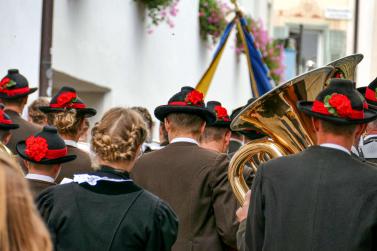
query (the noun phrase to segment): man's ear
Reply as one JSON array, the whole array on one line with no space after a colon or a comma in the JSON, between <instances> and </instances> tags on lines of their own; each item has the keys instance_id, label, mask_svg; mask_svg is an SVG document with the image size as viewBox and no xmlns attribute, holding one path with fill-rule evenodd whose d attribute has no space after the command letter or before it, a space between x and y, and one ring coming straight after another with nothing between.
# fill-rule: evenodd
<instances>
[{"instance_id":1,"label":"man's ear","mask_svg":"<svg viewBox=\"0 0 377 251\"><path fill-rule=\"evenodd\" d=\"M3 137L2 141L4 145L7 145L9 142L12 136L11 132L7 132L7 133L3 135Z\"/></svg>"},{"instance_id":2,"label":"man's ear","mask_svg":"<svg viewBox=\"0 0 377 251\"><path fill-rule=\"evenodd\" d=\"M23 162L25 167L30 171L30 162L24 159L22 159Z\"/></svg>"},{"instance_id":3,"label":"man's ear","mask_svg":"<svg viewBox=\"0 0 377 251\"><path fill-rule=\"evenodd\" d=\"M166 116L164 119L164 125L166 130L169 131L171 127L170 126L170 122L168 118Z\"/></svg>"},{"instance_id":4,"label":"man's ear","mask_svg":"<svg viewBox=\"0 0 377 251\"><path fill-rule=\"evenodd\" d=\"M367 128L368 124L358 124L356 127L355 138L359 138L363 135Z\"/></svg>"},{"instance_id":5,"label":"man's ear","mask_svg":"<svg viewBox=\"0 0 377 251\"><path fill-rule=\"evenodd\" d=\"M203 121L200 128L200 134L203 134L206 126L206 121Z\"/></svg>"},{"instance_id":6,"label":"man's ear","mask_svg":"<svg viewBox=\"0 0 377 251\"><path fill-rule=\"evenodd\" d=\"M311 118L313 129L314 127L315 132L318 132L319 131L320 123L319 119L313 117Z\"/></svg>"}]
</instances>

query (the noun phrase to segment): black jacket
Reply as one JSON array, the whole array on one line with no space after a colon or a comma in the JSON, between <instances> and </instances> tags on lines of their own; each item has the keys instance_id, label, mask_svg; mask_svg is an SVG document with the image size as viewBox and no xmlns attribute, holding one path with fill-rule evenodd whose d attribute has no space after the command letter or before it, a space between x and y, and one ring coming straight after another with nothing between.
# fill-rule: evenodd
<instances>
[{"instance_id":1,"label":"black jacket","mask_svg":"<svg viewBox=\"0 0 377 251\"><path fill-rule=\"evenodd\" d=\"M298 154L272 160L260 166L252 187L252 198L249 210L246 229L246 249L250 250L287 251L301 250L322 251L356 251L377 250L377 167L350 156L342 151L324 147L314 146Z\"/></svg>"},{"instance_id":2,"label":"black jacket","mask_svg":"<svg viewBox=\"0 0 377 251\"><path fill-rule=\"evenodd\" d=\"M37 199L37 206L50 231L56 251L69 251L90 250L107 251L128 250L132 251L153 250L170 250L176 239L178 228L178 222L174 213L167 204L152 194L144 190L132 182L97 181L96 185L92 186L87 183L71 183L63 185L58 185L42 192ZM91 174L116 179L129 179L128 173L121 173L107 167Z\"/></svg>"}]
</instances>

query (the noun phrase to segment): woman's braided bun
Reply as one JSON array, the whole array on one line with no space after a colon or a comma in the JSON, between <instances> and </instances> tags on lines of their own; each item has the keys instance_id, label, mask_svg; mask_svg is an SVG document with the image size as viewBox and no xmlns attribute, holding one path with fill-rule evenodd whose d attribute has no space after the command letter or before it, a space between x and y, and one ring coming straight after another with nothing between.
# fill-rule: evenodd
<instances>
[{"instance_id":1,"label":"woman's braided bun","mask_svg":"<svg viewBox=\"0 0 377 251\"><path fill-rule=\"evenodd\" d=\"M83 116L79 116L75 109L68 109L66 110L61 112L53 113L48 114L48 120L49 124L54 125L57 129L59 133L59 134L64 135L76 136L80 132L82 121L84 118Z\"/></svg>"},{"instance_id":2,"label":"woman's braided bun","mask_svg":"<svg viewBox=\"0 0 377 251\"><path fill-rule=\"evenodd\" d=\"M92 149L100 159L111 162L118 161L126 161L133 160L136 156L137 151L139 147L144 141L147 135L146 125L141 116L137 112L130 109L117 107L111 109L105 113L100 122L97 123L92 130L92 137L91 141Z\"/></svg>"}]
</instances>

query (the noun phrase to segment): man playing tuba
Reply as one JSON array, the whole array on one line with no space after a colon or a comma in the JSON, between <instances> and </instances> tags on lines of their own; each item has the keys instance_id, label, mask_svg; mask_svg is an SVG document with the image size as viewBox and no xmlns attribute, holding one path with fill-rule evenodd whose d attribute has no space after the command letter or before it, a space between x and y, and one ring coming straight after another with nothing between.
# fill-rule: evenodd
<instances>
[{"instance_id":1,"label":"man playing tuba","mask_svg":"<svg viewBox=\"0 0 377 251\"><path fill-rule=\"evenodd\" d=\"M311 117L316 136L316 145L296 154L275 159L261 165L258 169L251 191L251 199L246 220L242 219L242 213L246 211L248 202L239 210L238 215L243 221L240 228L246 224L246 233L238 236L240 244L245 244L245 250L319 250L323 251L344 250L374 250L377 244L377 167L352 156L350 151L355 139L365 130L366 124L376 118L377 114L370 109L364 99L357 91L351 81L340 79L333 79L328 87L319 94L314 102L302 101L298 102L298 109Z\"/></svg>"}]
</instances>

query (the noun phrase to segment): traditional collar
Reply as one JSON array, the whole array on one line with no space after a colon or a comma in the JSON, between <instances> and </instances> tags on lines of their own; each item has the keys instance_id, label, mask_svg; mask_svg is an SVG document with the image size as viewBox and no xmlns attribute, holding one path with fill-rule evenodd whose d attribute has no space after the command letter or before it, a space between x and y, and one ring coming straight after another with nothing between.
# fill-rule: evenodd
<instances>
[{"instance_id":1,"label":"traditional collar","mask_svg":"<svg viewBox=\"0 0 377 251\"><path fill-rule=\"evenodd\" d=\"M200 144L194 139L186 137L176 137L178 138L174 138L173 141L172 139L170 143L173 144L171 143L184 142L192 143L198 145Z\"/></svg>"},{"instance_id":2,"label":"traditional collar","mask_svg":"<svg viewBox=\"0 0 377 251\"><path fill-rule=\"evenodd\" d=\"M76 141L70 140L64 140L64 141L67 146L71 146L77 148L78 148L78 145Z\"/></svg>"},{"instance_id":3,"label":"traditional collar","mask_svg":"<svg viewBox=\"0 0 377 251\"><path fill-rule=\"evenodd\" d=\"M51 183L54 183L55 180L51 177L46 175L38 174L28 173L25 177L26 179L37 180L43 181Z\"/></svg>"},{"instance_id":4,"label":"traditional collar","mask_svg":"<svg viewBox=\"0 0 377 251\"><path fill-rule=\"evenodd\" d=\"M125 171L121 171L113 168L109 166L102 165L98 171L93 173L85 174L75 174L73 180L73 182L75 182L79 184L83 183L87 183L91 186L96 186L98 181L104 181L120 183L123 182L132 182L132 181L129 177L129 173Z\"/></svg>"},{"instance_id":5,"label":"traditional collar","mask_svg":"<svg viewBox=\"0 0 377 251\"><path fill-rule=\"evenodd\" d=\"M351 155L351 152L349 150L342 146L337 144L329 143L322 143L324 144L320 144L320 146L334 149L342 151L348 154L349 155Z\"/></svg>"}]
</instances>

